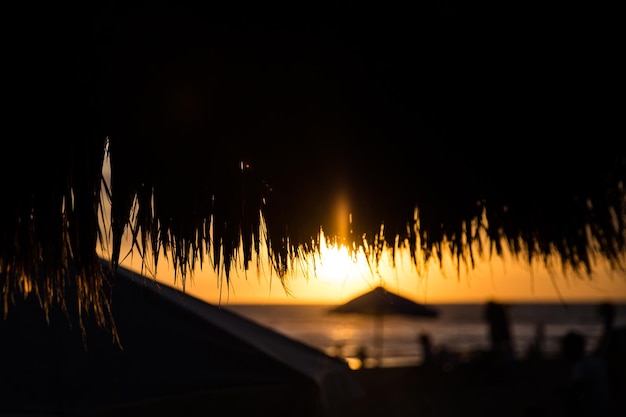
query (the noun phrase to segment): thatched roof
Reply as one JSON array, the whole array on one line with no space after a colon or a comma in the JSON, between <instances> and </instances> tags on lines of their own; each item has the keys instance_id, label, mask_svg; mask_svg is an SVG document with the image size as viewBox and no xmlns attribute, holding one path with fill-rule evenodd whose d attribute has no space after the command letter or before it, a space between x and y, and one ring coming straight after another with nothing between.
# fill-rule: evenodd
<instances>
[{"instance_id":1,"label":"thatched roof","mask_svg":"<svg viewBox=\"0 0 626 417\"><path fill-rule=\"evenodd\" d=\"M228 268L241 251L247 262L265 239L270 251L270 261L281 278L289 269L292 258L317 249L321 227L325 235L366 251L373 261L383 248L406 244L418 258L441 257L445 250L471 265L474 250L502 251L502 244L529 261L556 256L575 271L593 272L593 257L601 257L620 269L626 248L625 203L626 144L615 101L618 59L611 11L538 8L533 6L485 7L436 1L424 3L294 2L229 6L202 1L52 4L14 15L21 32L35 34L22 38L8 67L17 88L11 108L18 124L6 140L2 171L4 203L0 209L0 269L6 308L10 295L37 288L45 304L62 297L68 265L76 266L86 309L100 298L97 249L104 232L98 228L102 163L107 142L110 150L113 247L113 264L119 259L121 234L129 226L136 232L139 245L168 253L183 275L207 252L213 255L214 268ZM134 200L139 210L130 218Z\"/></svg>"}]
</instances>

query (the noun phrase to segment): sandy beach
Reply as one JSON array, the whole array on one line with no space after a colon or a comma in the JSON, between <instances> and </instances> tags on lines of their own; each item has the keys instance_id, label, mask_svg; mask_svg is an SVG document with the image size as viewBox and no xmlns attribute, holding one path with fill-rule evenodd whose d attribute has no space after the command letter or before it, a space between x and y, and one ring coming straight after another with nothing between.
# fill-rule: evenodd
<instances>
[{"instance_id":1,"label":"sandy beach","mask_svg":"<svg viewBox=\"0 0 626 417\"><path fill-rule=\"evenodd\" d=\"M339 414L345 417L367 417L380 416L384 417L417 416L425 417L472 416L537 416L572 416L567 411L567 392L570 374L567 365L557 359L536 361L517 361L501 366L476 362L463 364L452 369L422 367L368 368L354 371L355 376L365 393L364 398L351 404ZM626 415L626 398L623 394L620 399L611 402L609 417Z\"/></svg>"}]
</instances>

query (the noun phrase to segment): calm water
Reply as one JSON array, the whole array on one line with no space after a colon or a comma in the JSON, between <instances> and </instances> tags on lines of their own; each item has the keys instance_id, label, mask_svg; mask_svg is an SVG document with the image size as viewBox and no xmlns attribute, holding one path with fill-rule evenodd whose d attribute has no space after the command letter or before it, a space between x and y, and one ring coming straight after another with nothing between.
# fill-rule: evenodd
<instances>
[{"instance_id":1,"label":"calm water","mask_svg":"<svg viewBox=\"0 0 626 417\"><path fill-rule=\"evenodd\" d=\"M440 317L432 319L401 317L385 317L382 326L383 341L382 349L375 336L380 332L377 321L372 317L356 315L337 315L328 313L329 305L242 305L230 304L223 307L332 355L338 355L352 360L360 346L364 346L370 356L382 358L382 366L418 365L421 361L421 350L417 340L419 333L428 333L435 348L444 348L462 356L488 348L487 326L482 316L484 306L480 304L456 304L434 305L440 312ZM510 304L508 308L516 355L522 357L535 337L538 324L543 324L544 342L543 350L547 354L558 354L560 338L568 331L574 330L586 335L588 350L594 347L601 332L601 324L596 304ZM615 325L626 325L626 304L616 304L617 316Z\"/></svg>"}]
</instances>

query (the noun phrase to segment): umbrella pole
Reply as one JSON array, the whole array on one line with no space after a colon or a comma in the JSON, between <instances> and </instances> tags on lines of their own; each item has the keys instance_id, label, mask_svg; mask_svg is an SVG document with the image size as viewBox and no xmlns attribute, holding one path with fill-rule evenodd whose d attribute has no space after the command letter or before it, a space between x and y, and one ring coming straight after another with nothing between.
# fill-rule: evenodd
<instances>
[{"instance_id":1,"label":"umbrella pole","mask_svg":"<svg viewBox=\"0 0 626 417\"><path fill-rule=\"evenodd\" d=\"M375 327L374 331L375 343L377 355L377 359L376 366L379 367L382 365L383 351L383 314L380 314L375 321Z\"/></svg>"}]
</instances>

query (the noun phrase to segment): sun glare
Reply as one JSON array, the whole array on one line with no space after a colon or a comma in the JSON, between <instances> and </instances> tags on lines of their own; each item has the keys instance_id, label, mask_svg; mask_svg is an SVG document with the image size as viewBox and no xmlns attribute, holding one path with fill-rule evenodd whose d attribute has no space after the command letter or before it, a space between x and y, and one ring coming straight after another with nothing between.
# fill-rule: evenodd
<instances>
[{"instance_id":1,"label":"sun glare","mask_svg":"<svg viewBox=\"0 0 626 417\"><path fill-rule=\"evenodd\" d=\"M213 263L207 257L203 262L204 268L192 271L185 289L190 294L211 303L258 303L267 304L290 303L310 303L333 304L342 302L382 284L391 290L422 302L481 302L489 298L509 300L583 300L626 299L626 274L600 269L593 279L577 279L569 274L561 276L540 266L531 267L512 260L480 259L471 271L458 271L449 259L441 265L447 266L443 270L436 264L424 273L417 272L406 249L395 251L399 258L392 262L389 254L382 257L378 265L370 265L364 252L360 250L355 253L345 246L327 240L321 233L320 238L320 252L303 256L301 262L285 280L284 285L269 265L253 255L250 271L238 264L231 270L229 282L225 282L223 272L219 274L209 266ZM160 254L158 271L147 270L140 256L132 247L129 232L124 238L122 252L126 256L120 261L123 266L152 277L167 285L183 288L183 280L176 279L171 263ZM110 217L107 197L103 195L101 226L110 233ZM337 219L347 220L345 201L338 205ZM105 258L110 257L110 235L104 242L107 248L99 253ZM103 172L107 187L110 174L107 158ZM267 257L267 248L263 247L261 257ZM349 221L342 225L345 231ZM149 259L147 265L154 265Z\"/></svg>"},{"instance_id":2,"label":"sun glare","mask_svg":"<svg viewBox=\"0 0 626 417\"><path fill-rule=\"evenodd\" d=\"M364 280L370 282L372 277L372 272L370 269L366 258L362 250L352 255L346 246L333 244L329 246L322 242L320 249L319 259L316 261L314 273L318 280L344 286L348 286L356 282L362 284Z\"/></svg>"}]
</instances>

